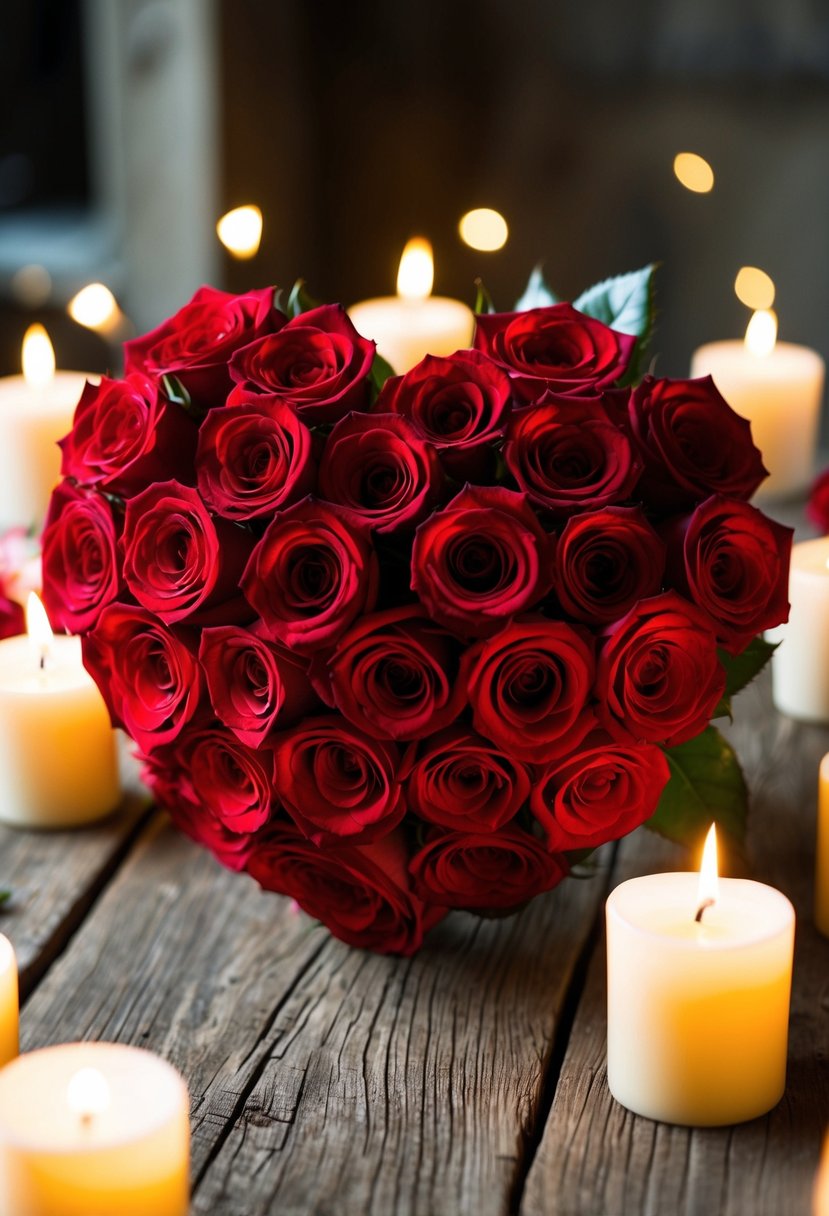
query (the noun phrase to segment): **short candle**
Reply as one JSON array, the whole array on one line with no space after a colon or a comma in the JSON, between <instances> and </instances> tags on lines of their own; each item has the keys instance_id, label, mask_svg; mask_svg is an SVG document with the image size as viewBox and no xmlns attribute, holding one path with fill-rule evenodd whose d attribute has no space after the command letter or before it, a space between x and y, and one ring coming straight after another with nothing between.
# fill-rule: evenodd
<instances>
[{"instance_id":1,"label":"short candle","mask_svg":"<svg viewBox=\"0 0 829 1216\"><path fill-rule=\"evenodd\" d=\"M768 640L780 643L772 658L772 688L775 707L782 712L799 720L821 723L829 722L829 558L829 536L797 543L792 547L789 582L790 613L788 623L765 633Z\"/></svg>"},{"instance_id":2,"label":"short candle","mask_svg":"<svg viewBox=\"0 0 829 1216\"><path fill-rule=\"evenodd\" d=\"M829 937L829 753L821 761L819 774L818 811L815 878L815 921L817 929L824 935Z\"/></svg>"},{"instance_id":3,"label":"short candle","mask_svg":"<svg viewBox=\"0 0 829 1216\"><path fill-rule=\"evenodd\" d=\"M0 935L0 1069L18 1055L19 1045L19 1007L18 970L15 954L11 944L5 936Z\"/></svg>"}]
</instances>

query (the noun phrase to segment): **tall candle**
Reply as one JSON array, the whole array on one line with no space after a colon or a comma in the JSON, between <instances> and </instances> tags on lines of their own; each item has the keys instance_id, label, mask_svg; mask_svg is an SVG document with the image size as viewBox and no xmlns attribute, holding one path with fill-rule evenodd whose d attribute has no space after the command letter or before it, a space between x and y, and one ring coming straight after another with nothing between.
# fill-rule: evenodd
<instances>
[{"instance_id":1,"label":"tall candle","mask_svg":"<svg viewBox=\"0 0 829 1216\"><path fill-rule=\"evenodd\" d=\"M780 644L772 657L772 683L774 704L779 711L801 720L815 722L829 722L829 536L798 543L792 549L789 582L790 615L788 623L766 632L767 639Z\"/></svg>"},{"instance_id":2,"label":"tall candle","mask_svg":"<svg viewBox=\"0 0 829 1216\"><path fill-rule=\"evenodd\" d=\"M18 1036L19 1013L18 971L15 954L11 944L6 937L0 935L0 1068L16 1057L19 1049Z\"/></svg>"},{"instance_id":3,"label":"tall candle","mask_svg":"<svg viewBox=\"0 0 829 1216\"><path fill-rule=\"evenodd\" d=\"M815 877L815 925L821 933L829 938L829 753L822 758L819 771L818 812Z\"/></svg>"}]
</instances>

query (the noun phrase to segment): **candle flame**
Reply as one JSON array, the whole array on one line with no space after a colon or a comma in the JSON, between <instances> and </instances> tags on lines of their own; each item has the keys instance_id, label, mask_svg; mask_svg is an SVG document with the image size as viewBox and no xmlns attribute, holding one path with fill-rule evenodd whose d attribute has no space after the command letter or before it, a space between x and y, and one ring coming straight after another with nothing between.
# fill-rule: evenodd
<instances>
[{"instance_id":1,"label":"candle flame","mask_svg":"<svg viewBox=\"0 0 829 1216\"><path fill-rule=\"evenodd\" d=\"M703 851L698 888L698 903L700 911L716 902L719 897L719 889L716 826L712 824L707 835Z\"/></svg>"},{"instance_id":2,"label":"candle flame","mask_svg":"<svg viewBox=\"0 0 829 1216\"><path fill-rule=\"evenodd\" d=\"M54 350L46 329L40 324L36 323L29 327L24 336L21 357L23 374L27 384L35 388L43 388L52 380L55 370L55 359Z\"/></svg>"},{"instance_id":3,"label":"candle flame","mask_svg":"<svg viewBox=\"0 0 829 1216\"><path fill-rule=\"evenodd\" d=\"M239 259L250 259L257 253L260 245L263 227L263 217L260 208L255 205L246 205L235 208L223 215L216 224L216 230L220 241L233 256Z\"/></svg>"},{"instance_id":4,"label":"candle flame","mask_svg":"<svg viewBox=\"0 0 829 1216\"><path fill-rule=\"evenodd\" d=\"M767 310L773 307L775 296L775 285L771 277L758 267L742 266L735 277L734 291L738 299L747 307L753 310Z\"/></svg>"},{"instance_id":5,"label":"candle flame","mask_svg":"<svg viewBox=\"0 0 829 1216\"><path fill-rule=\"evenodd\" d=\"M77 323L94 331L106 331L119 314L118 305L112 292L104 283L94 282L83 287L72 299L67 306L69 314Z\"/></svg>"},{"instance_id":6,"label":"candle flame","mask_svg":"<svg viewBox=\"0 0 829 1216\"><path fill-rule=\"evenodd\" d=\"M76 1072L71 1078L67 1087L66 1099L70 1109L86 1122L106 1111L110 1105L110 1088L105 1076L95 1068L85 1067Z\"/></svg>"},{"instance_id":7,"label":"candle flame","mask_svg":"<svg viewBox=\"0 0 829 1216\"><path fill-rule=\"evenodd\" d=\"M397 279L397 294L407 300L423 300L431 294L434 276L434 267L431 243L421 237L415 237L408 241L401 257Z\"/></svg>"},{"instance_id":8,"label":"candle flame","mask_svg":"<svg viewBox=\"0 0 829 1216\"><path fill-rule=\"evenodd\" d=\"M27 633L33 649L38 657L41 668L45 664L54 636L49 620L42 602L36 593L32 590L29 594L26 606L26 619Z\"/></svg>"},{"instance_id":9,"label":"candle flame","mask_svg":"<svg viewBox=\"0 0 829 1216\"><path fill-rule=\"evenodd\" d=\"M759 357L766 357L774 350L777 334L777 314L771 309L759 309L753 313L746 330L745 339L745 345L752 355Z\"/></svg>"}]
</instances>

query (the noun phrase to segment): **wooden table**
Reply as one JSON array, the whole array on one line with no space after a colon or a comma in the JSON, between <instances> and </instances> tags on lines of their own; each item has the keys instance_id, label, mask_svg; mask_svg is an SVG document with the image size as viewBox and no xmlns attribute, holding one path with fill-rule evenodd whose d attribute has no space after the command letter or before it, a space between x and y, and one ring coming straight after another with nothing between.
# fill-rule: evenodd
<instances>
[{"instance_id":1,"label":"wooden table","mask_svg":"<svg viewBox=\"0 0 829 1216\"><path fill-rule=\"evenodd\" d=\"M726 1130L688 1131L630 1115L611 1100L605 1078L603 903L609 889L624 877L657 868L692 868L690 860L642 830L605 854L596 877L566 883L510 920L488 921L453 913L414 960L381 958L344 947L282 899L261 893L251 879L227 873L134 795L112 822L84 832L48 835L0 831L0 885L14 890L0 927L15 943L22 969L22 1049L75 1039L117 1040L151 1048L173 1061L187 1077L192 1099L194 1213L239 1216L267 1213L425 1213L695 1216L808 1216L821 1134L829 1123L829 942L816 934L811 918L817 762L829 745L829 732L796 725L773 714L767 678L740 695L732 733L755 795L749 845L755 875L785 890L799 915L787 1094L768 1117Z\"/></svg>"}]
</instances>

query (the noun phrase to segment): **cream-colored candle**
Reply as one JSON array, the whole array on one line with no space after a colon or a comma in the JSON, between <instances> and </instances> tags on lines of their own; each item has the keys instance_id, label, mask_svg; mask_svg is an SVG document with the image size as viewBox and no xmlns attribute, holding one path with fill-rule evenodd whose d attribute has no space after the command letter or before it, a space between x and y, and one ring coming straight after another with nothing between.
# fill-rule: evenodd
<instances>
[{"instance_id":1,"label":"cream-colored candle","mask_svg":"<svg viewBox=\"0 0 829 1216\"><path fill-rule=\"evenodd\" d=\"M691 368L692 377L711 375L719 390L736 412L750 420L754 442L762 453L769 476L762 484L754 498L770 500L792 497L807 488L814 474L815 454L825 373L824 361L818 353L804 346L776 341L776 329L771 312L754 313L744 341L722 341L704 345L694 352Z\"/></svg>"},{"instance_id":2,"label":"cream-colored candle","mask_svg":"<svg viewBox=\"0 0 829 1216\"><path fill-rule=\"evenodd\" d=\"M694 1126L715 1126L743 1122L765 1113L778 1102L784 1092L795 911L780 891L753 881L710 878L707 896L696 873L653 874L624 882L612 892L607 902L608 998L608 1082L612 1095L631 1111L659 1121Z\"/></svg>"},{"instance_id":3,"label":"cream-colored candle","mask_svg":"<svg viewBox=\"0 0 829 1216\"><path fill-rule=\"evenodd\" d=\"M0 1210L4 1216L187 1216L189 1205L189 1101L185 1082L172 1066L147 1051L116 1044L80 1043L47 1048L21 1056L0 1072Z\"/></svg>"},{"instance_id":4,"label":"cream-colored candle","mask_svg":"<svg viewBox=\"0 0 829 1216\"><path fill-rule=\"evenodd\" d=\"M88 823L114 810L121 798L115 738L101 693L83 666L79 637L53 636L39 600L32 594L29 601L29 635L0 640L0 820L13 826L32 828L66 828Z\"/></svg>"},{"instance_id":5,"label":"cream-colored candle","mask_svg":"<svg viewBox=\"0 0 829 1216\"><path fill-rule=\"evenodd\" d=\"M814 1216L829 1216L829 1134L824 1141L822 1158L816 1181L814 1199Z\"/></svg>"},{"instance_id":6,"label":"cream-colored candle","mask_svg":"<svg viewBox=\"0 0 829 1216\"><path fill-rule=\"evenodd\" d=\"M829 937L829 753L822 758L819 773L818 812L816 856L815 889L815 921L817 929L824 935Z\"/></svg>"},{"instance_id":7,"label":"cream-colored candle","mask_svg":"<svg viewBox=\"0 0 829 1216\"><path fill-rule=\"evenodd\" d=\"M0 1068L16 1057L19 1049L18 1034L19 1014L18 969L13 948L7 938L0 934Z\"/></svg>"},{"instance_id":8,"label":"cream-colored candle","mask_svg":"<svg viewBox=\"0 0 829 1216\"><path fill-rule=\"evenodd\" d=\"M778 710L796 719L812 722L829 722L829 536L795 544L792 549L789 582L790 615L788 623L766 632L766 638L779 644L772 658L773 701Z\"/></svg>"},{"instance_id":9,"label":"cream-colored candle","mask_svg":"<svg viewBox=\"0 0 829 1216\"><path fill-rule=\"evenodd\" d=\"M414 238L407 245L401 258L397 282L398 296L372 299L356 304L349 309L349 314L356 329L365 337L376 341L379 352L399 375L407 372L426 355L447 356L471 344L474 321L473 313L464 303L450 298L431 296L434 269L430 244L421 238Z\"/></svg>"}]
</instances>

